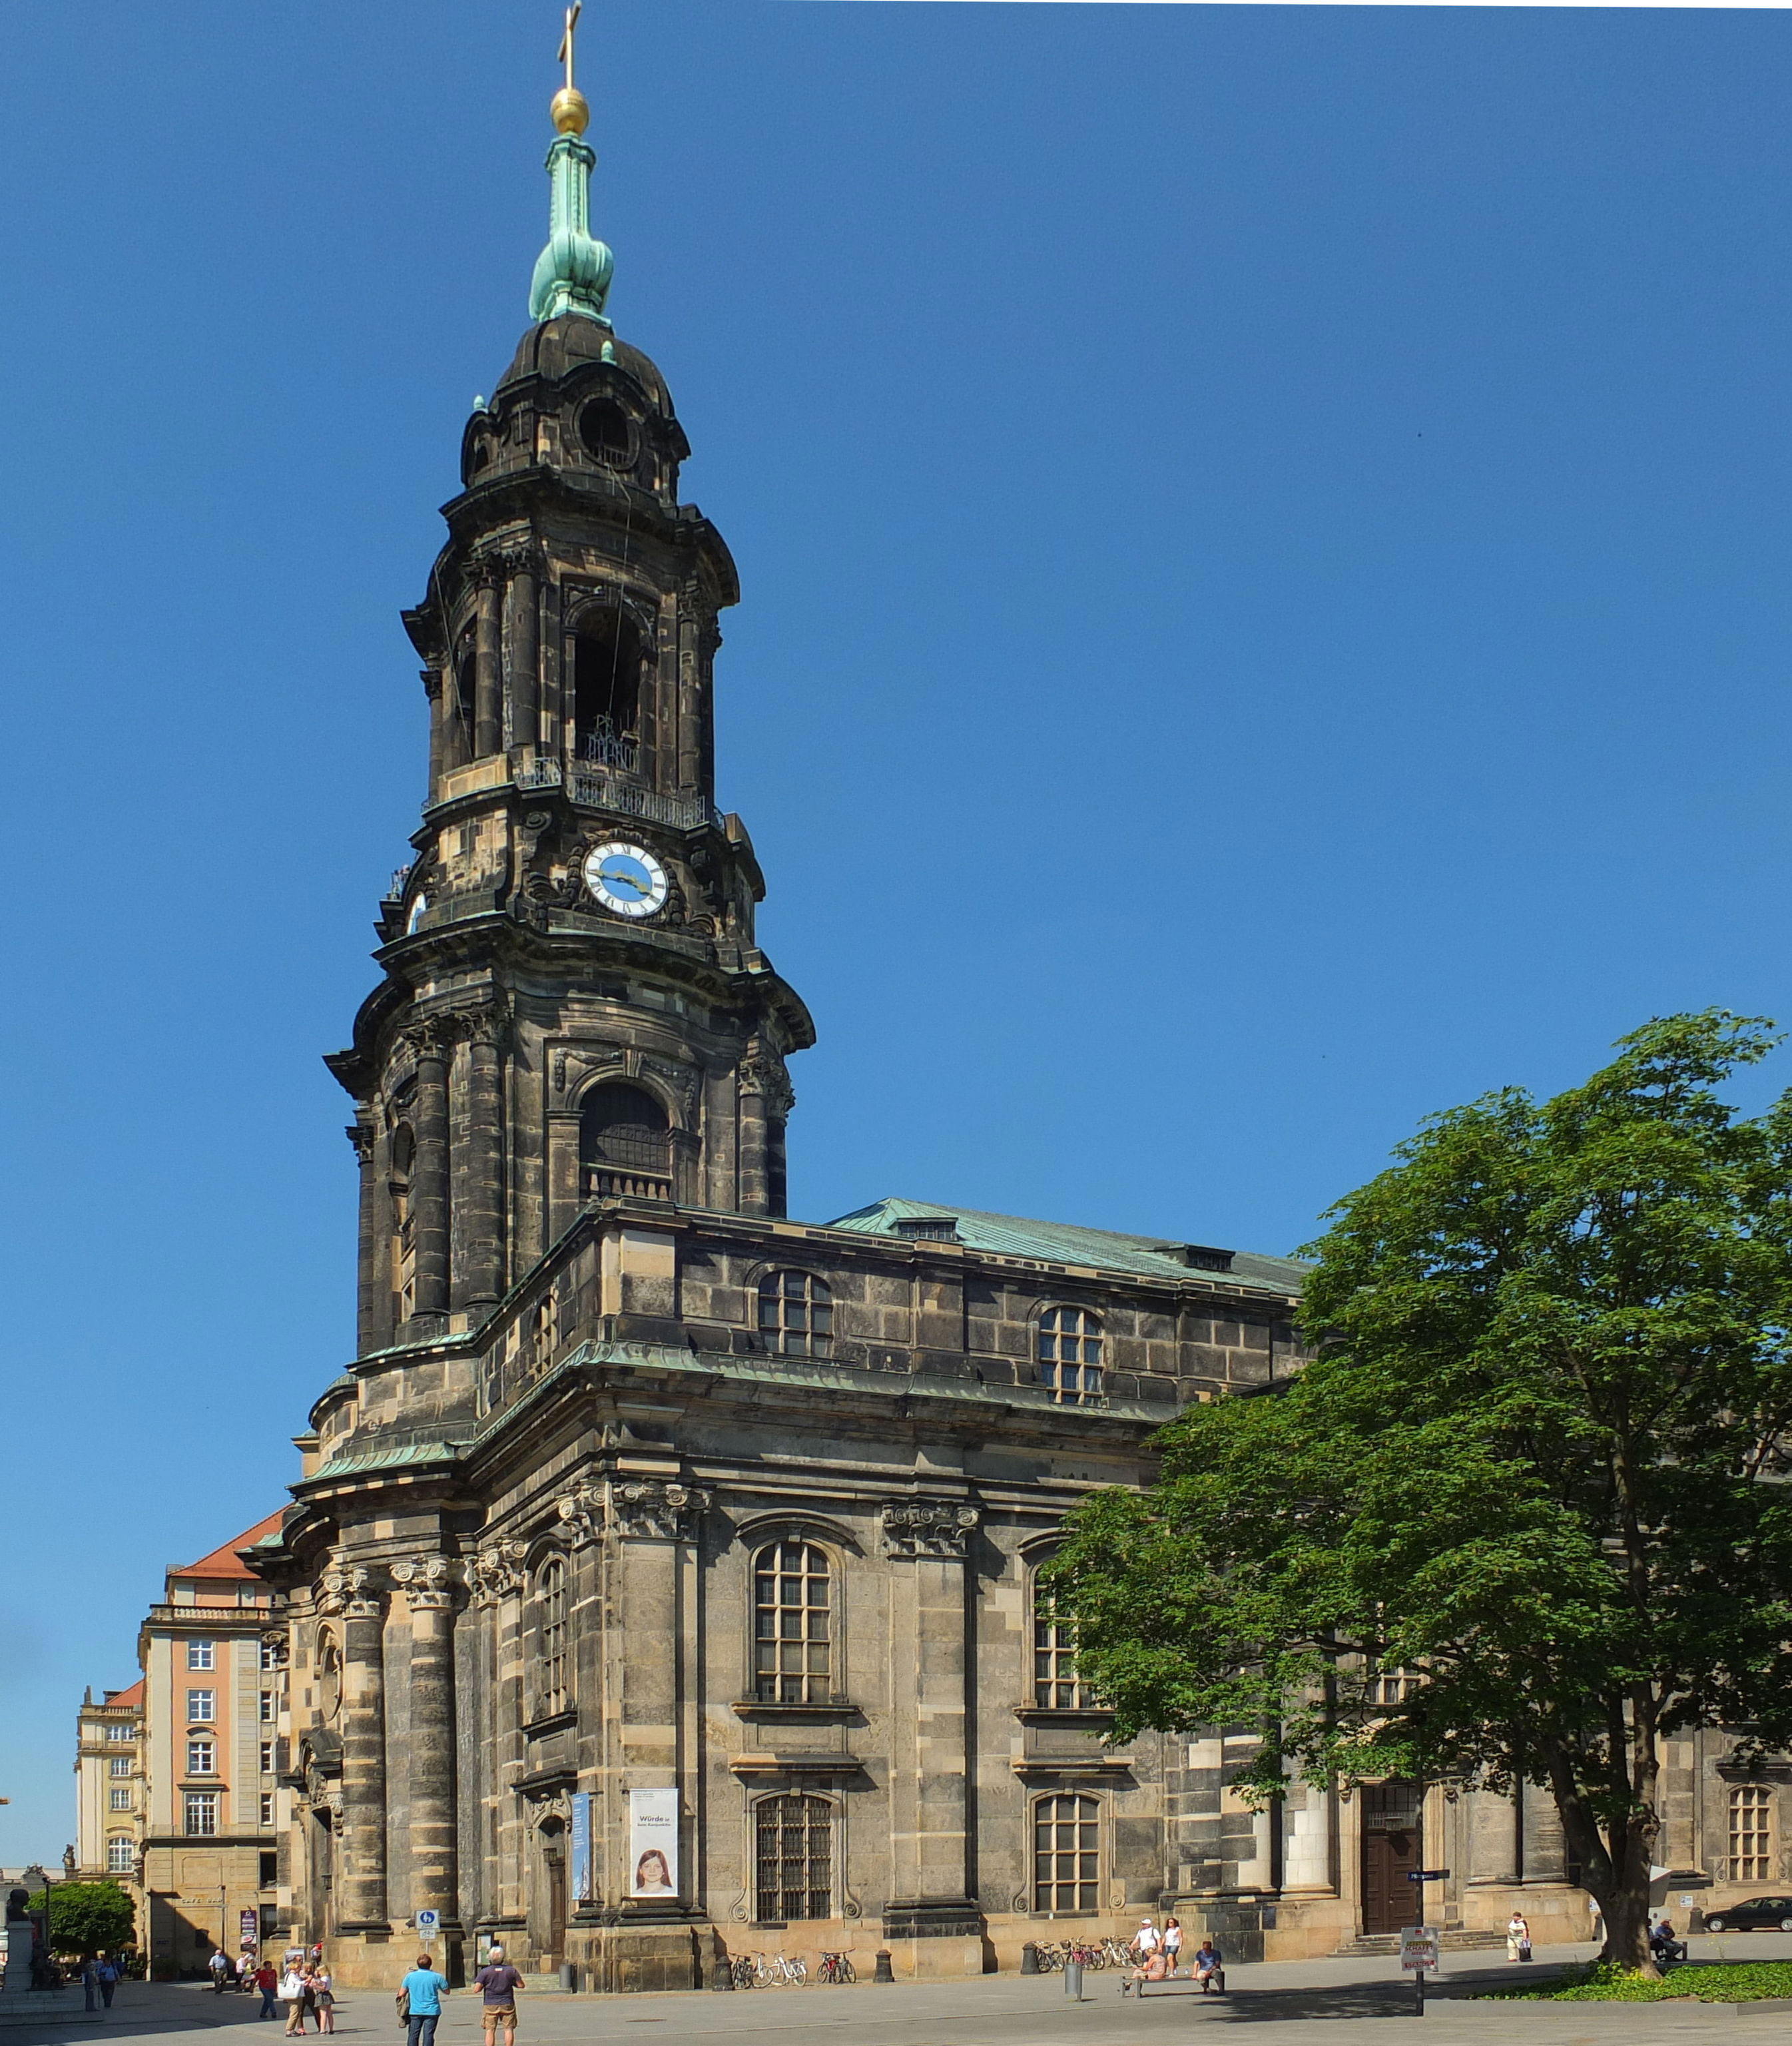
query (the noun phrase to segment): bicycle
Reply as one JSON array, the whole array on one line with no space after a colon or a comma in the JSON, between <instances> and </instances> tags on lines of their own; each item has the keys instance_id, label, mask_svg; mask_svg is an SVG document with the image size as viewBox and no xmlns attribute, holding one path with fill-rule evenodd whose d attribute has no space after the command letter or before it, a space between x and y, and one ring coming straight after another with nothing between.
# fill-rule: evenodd
<instances>
[{"instance_id":1,"label":"bicycle","mask_svg":"<svg viewBox=\"0 0 1792 2046\"><path fill-rule=\"evenodd\" d=\"M821 1984L846 1985L856 1982L856 1973L850 1956L842 1953L823 1952L818 1974L818 1982Z\"/></svg>"},{"instance_id":2,"label":"bicycle","mask_svg":"<svg viewBox=\"0 0 1792 2046\"><path fill-rule=\"evenodd\" d=\"M757 1986L753 1962L750 1957L743 1954L734 1957L729 1963L729 1971L736 1989L750 1989Z\"/></svg>"}]
</instances>

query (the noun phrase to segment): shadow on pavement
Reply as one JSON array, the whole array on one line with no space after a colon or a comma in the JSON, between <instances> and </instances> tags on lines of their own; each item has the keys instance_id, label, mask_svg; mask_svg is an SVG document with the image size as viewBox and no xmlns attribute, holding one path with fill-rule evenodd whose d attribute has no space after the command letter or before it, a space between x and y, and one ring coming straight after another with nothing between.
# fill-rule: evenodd
<instances>
[{"instance_id":1,"label":"shadow on pavement","mask_svg":"<svg viewBox=\"0 0 1792 2046\"><path fill-rule=\"evenodd\" d=\"M1414 1993L1409 1982L1374 1982L1325 1986L1259 1990L1229 1988L1224 1998L1197 1999L1204 2023L1248 2023L1300 2020L1411 2017L1416 2014Z\"/></svg>"}]
</instances>

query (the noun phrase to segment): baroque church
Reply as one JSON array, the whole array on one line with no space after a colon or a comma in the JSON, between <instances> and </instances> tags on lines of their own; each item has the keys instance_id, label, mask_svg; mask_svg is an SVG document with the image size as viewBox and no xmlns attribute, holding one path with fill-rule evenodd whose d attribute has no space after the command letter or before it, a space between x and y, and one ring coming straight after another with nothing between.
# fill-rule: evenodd
<instances>
[{"instance_id":1,"label":"baroque church","mask_svg":"<svg viewBox=\"0 0 1792 2046\"><path fill-rule=\"evenodd\" d=\"M1116 1747L1034 1584L1066 1511L1089 1488L1147 1479L1151 1433L1185 1403L1269 1388L1296 1365L1299 1266L1283 1259L893 1199L817 1225L786 1214L788 1061L815 1039L808 1009L755 942L764 881L743 820L716 807L712 718L719 616L740 594L721 534L679 491L688 443L663 376L609 320L612 253L589 230L588 110L568 68L548 156L552 222L515 358L465 425L446 541L407 624L429 705L428 791L411 863L379 907L380 980L329 1066L351 1099L359 1194L357 1354L315 1402L283 1521L245 1554L283 1613L280 1766L295 1817L279 1847L280 1919L350 1983L390 1983L425 1936L457 1976L499 1940L526 1974L567 1965L597 1990L702 1986L742 1951L884 1955L898 1978L1013 1969L1027 1940L1118 1932L1169 1910L1242 1959L1327 1951L1412 1921L1411 1870L1449 1866L1434 1920L1493 1927L1521 1896L1539 1936L1582 1936L1586 1919L1549 1806L1391 1785L1344 1797L1302 1784L1254 1814L1225 1786L1249 1737L1150 1735Z\"/></svg>"}]
</instances>

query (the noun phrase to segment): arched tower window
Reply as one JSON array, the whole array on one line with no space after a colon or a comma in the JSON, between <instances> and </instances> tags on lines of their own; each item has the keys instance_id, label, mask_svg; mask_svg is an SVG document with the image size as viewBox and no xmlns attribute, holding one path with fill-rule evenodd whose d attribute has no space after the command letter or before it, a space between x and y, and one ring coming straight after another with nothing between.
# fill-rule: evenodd
<instances>
[{"instance_id":1,"label":"arched tower window","mask_svg":"<svg viewBox=\"0 0 1792 2046\"><path fill-rule=\"evenodd\" d=\"M754 1561L755 1646L754 1696L760 1702L793 1704L826 1703L830 1693L831 1612L829 1561L821 1549L792 1538L772 1542L760 1550Z\"/></svg>"},{"instance_id":2,"label":"arched tower window","mask_svg":"<svg viewBox=\"0 0 1792 2046\"><path fill-rule=\"evenodd\" d=\"M664 1106L644 1091L626 1083L602 1083L587 1094L581 1107L580 1149L583 1192L586 1198L622 1195L670 1199L669 1121Z\"/></svg>"},{"instance_id":3,"label":"arched tower window","mask_svg":"<svg viewBox=\"0 0 1792 2046\"><path fill-rule=\"evenodd\" d=\"M542 1564L537 1576L536 1600L538 1660L538 1687L534 1716L545 1719L568 1711L571 1704L568 1677L566 1564L562 1558L553 1555Z\"/></svg>"},{"instance_id":4,"label":"arched tower window","mask_svg":"<svg viewBox=\"0 0 1792 2046\"><path fill-rule=\"evenodd\" d=\"M786 1270L767 1274L760 1284L758 1322L761 1338L769 1353L788 1356L825 1357L831 1355L832 1306L830 1290L825 1280L805 1271Z\"/></svg>"},{"instance_id":5,"label":"arched tower window","mask_svg":"<svg viewBox=\"0 0 1792 2046\"><path fill-rule=\"evenodd\" d=\"M766 1797L754 1808L757 1917L762 1921L783 1922L828 1918L832 1916L832 1807L827 1800L810 1795L791 1793Z\"/></svg>"},{"instance_id":6,"label":"arched tower window","mask_svg":"<svg viewBox=\"0 0 1792 2046\"><path fill-rule=\"evenodd\" d=\"M415 1143L410 1125L401 1123L392 1136L389 1181L391 1222L391 1283L395 1321L402 1324L415 1312L416 1268L415 1220L412 1205L412 1179Z\"/></svg>"},{"instance_id":7,"label":"arched tower window","mask_svg":"<svg viewBox=\"0 0 1792 2046\"><path fill-rule=\"evenodd\" d=\"M1041 1797L1035 1803L1034 1910L1044 1913L1093 1913L1099 1907L1099 1808L1094 1797L1067 1793Z\"/></svg>"},{"instance_id":8,"label":"arched tower window","mask_svg":"<svg viewBox=\"0 0 1792 2046\"><path fill-rule=\"evenodd\" d=\"M589 612L577 629L574 662L575 743L577 762L614 772L634 774L639 766L640 693L644 654L641 634L633 619L619 607L604 607Z\"/></svg>"},{"instance_id":9,"label":"arched tower window","mask_svg":"<svg viewBox=\"0 0 1792 2046\"><path fill-rule=\"evenodd\" d=\"M1102 1376L1102 1334L1100 1322L1093 1314L1076 1307L1057 1307L1046 1309L1040 1316L1036 1341L1040 1383L1062 1403L1091 1403L1100 1399Z\"/></svg>"}]
</instances>

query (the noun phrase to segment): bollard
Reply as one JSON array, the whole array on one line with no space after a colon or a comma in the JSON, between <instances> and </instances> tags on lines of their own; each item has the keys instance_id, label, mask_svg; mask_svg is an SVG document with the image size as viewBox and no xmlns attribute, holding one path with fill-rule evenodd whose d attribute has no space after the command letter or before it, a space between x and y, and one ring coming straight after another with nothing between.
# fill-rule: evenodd
<instances>
[{"instance_id":1,"label":"bollard","mask_svg":"<svg viewBox=\"0 0 1792 2046\"><path fill-rule=\"evenodd\" d=\"M577 1988L577 1975L576 1965L569 1960L561 1963L559 1970L560 1986L563 1990L576 1992Z\"/></svg>"},{"instance_id":2,"label":"bollard","mask_svg":"<svg viewBox=\"0 0 1792 2046\"><path fill-rule=\"evenodd\" d=\"M892 1956L889 1949L881 1948L877 1951L873 1980L877 1983L893 1983L895 1979L892 1966Z\"/></svg>"},{"instance_id":3,"label":"bollard","mask_svg":"<svg viewBox=\"0 0 1792 2046\"><path fill-rule=\"evenodd\" d=\"M1037 1975L1041 1972L1036 1943L1029 1941L1023 1944L1020 1954L1019 1972L1022 1975Z\"/></svg>"},{"instance_id":4,"label":"bollard","mask_svg":"<svg viewBox=\"0 0 1792 2046\"><path fill-rule=\"evenodd\" d=\"M712 1991L733 1991L736 1986L734 1978L731 1961L726 1955L719 1954L715 1959L709 1986Z\"/></svg>"},{"instance_id":5,"label":"bollard","mask_svg":"<svg viewBox=\"0 0 1792 2046\"><path fill-rule=\"evenodd\" d=\"M1084 1966L1082 1961L1066 1960L1064 1969L1066 1994L1069 1998L1081 2002L1083 1998L1083 1983Z\"/></svg>"}]
</instances>

